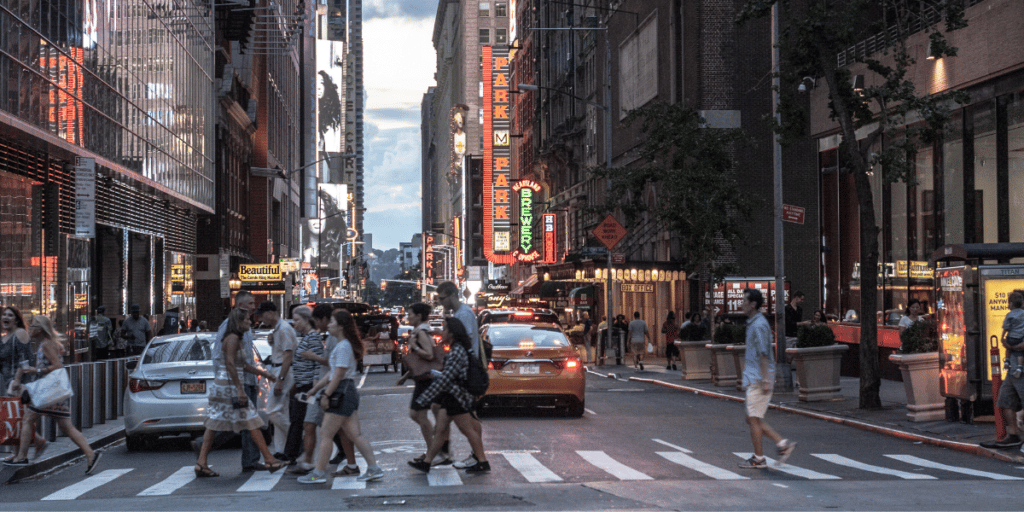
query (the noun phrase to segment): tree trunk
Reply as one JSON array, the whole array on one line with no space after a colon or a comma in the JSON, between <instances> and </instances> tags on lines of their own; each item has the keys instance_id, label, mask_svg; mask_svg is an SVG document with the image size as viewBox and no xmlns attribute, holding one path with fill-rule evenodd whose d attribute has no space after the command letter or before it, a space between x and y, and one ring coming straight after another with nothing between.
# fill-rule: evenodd
<instances>
[{"instance_id":1,"label":"tree trunk","mask_svg":"<svg viewBox=\"0 0 1024 512\"><path fill-rule=\"evenodd\" d=\"M867 169L854 169L854 178L860 212L860 289L861 295L859 316L860 320L860 380L859 409L877 409L881 407L880 396L880 371L878 359L876 310L877 310L878 242L878 228L876 223L870 179L867 174ZM858 144L852 142L851 147L856 148ZM866 161L861 159L855 161L859 163Z\"/></svg>"}]
</instances>

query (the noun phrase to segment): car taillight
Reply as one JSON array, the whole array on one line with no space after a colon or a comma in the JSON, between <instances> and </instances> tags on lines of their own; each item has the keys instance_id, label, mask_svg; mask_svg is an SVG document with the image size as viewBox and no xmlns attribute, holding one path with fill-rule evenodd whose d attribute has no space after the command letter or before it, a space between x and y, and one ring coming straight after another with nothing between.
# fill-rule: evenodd
<instances>
[{"instance_id":1,"label":"car taillight","mask_svg":"<svg viewBox=\"0 0 1024 512\"><path fill-rule=\"evenodd\" d=\"M565 365L567 369L571 369L576 368L580 365L578 360L568 360Z\"/></svg>"},{"instance_id":2,"label":"car taillight","mask_svg":"<svg viewBox=\"0 0 1024 512\"><path fill-rule=\"evenodd\" d=\"M151 381L143 379L137 379L133 378L129 380L128 388L131 393L158 389L164 385L164 382L155 381Z\"/></svg>"},{"instance_id":3,"label":"car taillight","mask_svg":"<svg viewBox=\"0 0 1024 512\"><path fill-rule=\"evenodd\" d=\"M488 369L493 370L499 370L506 364L506 360L498 359L491 359L488 364Z\"/></svg>"},{"instance_id":4,"label":"car taillight","mask_svg":"<svg viewBox=\"0 0 1024 512\"><path fill-rule=\"evenodd\" d=\"M580 368L581 362L579 359L570 357L565 358L560 358L552 360L553 365L558 369L576 369Z\"/></svg>"}]
</instances>

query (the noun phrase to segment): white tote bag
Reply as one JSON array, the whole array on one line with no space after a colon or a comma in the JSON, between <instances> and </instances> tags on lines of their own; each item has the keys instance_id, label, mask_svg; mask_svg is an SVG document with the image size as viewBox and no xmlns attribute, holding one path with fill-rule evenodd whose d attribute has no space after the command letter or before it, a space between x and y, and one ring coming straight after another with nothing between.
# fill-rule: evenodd
<instances>
[{"instance_id":1,"label":"white tote bag","mask_svg":"<svg viewBox=\"0 0 1024 512\"><path fill-rule=\"evenodd\" d=\"M63 401L70 398L74 395L67 372L63 367L58 370L50 373L43 377L32 382L23 385L28 392L33 406L38 409L43 409Z\"/></svg>"}]
</instances>

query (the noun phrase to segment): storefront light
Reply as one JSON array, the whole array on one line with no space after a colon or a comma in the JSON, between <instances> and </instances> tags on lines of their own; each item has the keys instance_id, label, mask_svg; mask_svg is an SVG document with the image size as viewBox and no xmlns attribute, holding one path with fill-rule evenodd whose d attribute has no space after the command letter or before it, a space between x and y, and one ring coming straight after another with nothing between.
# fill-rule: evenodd
<instances>
[{"instance_id":1,"label":"storefront light","mask_svg":"<svg viewBox=\"0 0 1024 512\"><path fill-rule=\"evenodd\" d=\"M635 269L631 269L630 272L629 279L634 281L637 280L637 269L633 268Z\"/></svg>"},{"instance_id":2,"label":"storefront light","mask_svg":"<svg viewBox=\"0 0 1024 512\"><path fill-rule=\"evenodd\" d=\"M652 278L654 281L658 281L660 276L658 270L657 271L656 269L651 272L652 276Z\"/></svg>"},{"instance_id":3,"label":"storefront light","mask_svg":"<svg viewBox=\"0 0 1024 512\"><path fill-rule=\"evenodd\" d=\"M543 276L543 280L545 281L549 281L551 279L550 274L549 272L545 272Z\"/></svg>"}]
</instances>

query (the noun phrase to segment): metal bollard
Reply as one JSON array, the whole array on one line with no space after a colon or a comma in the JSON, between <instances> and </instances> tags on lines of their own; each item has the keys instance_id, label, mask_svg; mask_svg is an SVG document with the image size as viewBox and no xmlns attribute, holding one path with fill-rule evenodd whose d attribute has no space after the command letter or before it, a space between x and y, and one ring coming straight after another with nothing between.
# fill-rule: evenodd
<instances>
[{"instance_id":1,"label":"metal bollard","mask_svg":"<svg viewBox=\"0 0 1024 512\"><path fill-rule=\"evenodd\" d=\"M105 401L106 390L105 365L103 362L90 363L92 378L92 387L91 416L93 425L103 424L106 420Z\"/></svg>"},{"instance_id":2,"label":"metal bollard","mask_svg":"<svg viewBox=\"0 0 1024 512\"><path fill-rule=\"evenodd\" d=\"M117 409L116 402L120 400L120 394L117 387L117 360L108 360L104 362L106 368L105 375L105 386L106 390L105 401L105 412L107 420L117 420Z\"/></svg>"},{"instance_id":3,"label":"metal bollard","mask_svg":"<svg viewBox=\"0 0 1024 512\"><path fill-rule=\"evenodd\" d=\"M58 431L56 421L51 417L43 415L39 424L39 429L40 435L44 437L47 441L52 442L56 440Z\"/></svg>"},{"instance_id":4,"label":"metal bollard","mask_svg":"<svg viewBox=\"0 0 1024 512\"><path fill-rule=\"evenodd\" d=\"M115 393L120 397L126 386L127 379L126 378L125 358L120 358L117 361L116 382ZM116 412L116 417L120 417L124 414L123 407L123 400L115 400Z\"/></svg>"},{"instance_id":5,"label":"metal bollard","mask_svg":"<svg viewBox=\"0 0 1024 512\"><path fill-rule=\"evenodd\" d=\"M70 400L70 406L69 410L71 423L76 429L81 430L81 407L80 405L82 388L81 369L80 365L70 365L65 367L68 372L71 387L74 393ZM62 437L65 434L61 433Z\"/></svg>"},{"instance_id":6,"label":"metal bollard","mask_svg":"<svg viewBox=\"0 0 1024 512\"><path fill-rule=\"evenodd\" d=\"M91 363L83 363L79 365L80 371L80 376L81 384L75 391L77 398L78 396L80 430L91 428L93 425L92 408L93 402L93 384Z\"/></svg>"}]
</instances>

